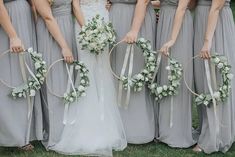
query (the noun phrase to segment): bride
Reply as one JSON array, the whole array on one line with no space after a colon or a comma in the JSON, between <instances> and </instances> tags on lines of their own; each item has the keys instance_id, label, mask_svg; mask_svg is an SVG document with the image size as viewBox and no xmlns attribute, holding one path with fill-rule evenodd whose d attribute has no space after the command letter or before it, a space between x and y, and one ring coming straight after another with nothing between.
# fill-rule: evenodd
<instances>
[{"instance_id":1,"label":"bride","mask_svg":"<svg viewBox=\"0 0 235 157\"><path fill-rule=\"evenodd\" d=\"M71 105L69 111L69 118L76 122L72 124L66 124L62 134L61 140L55 145L54 150L62 154L77 155L100 156L112 156L112 150L123 150L127 145L126 139L123 127L117 106L117 102L114 81L111 73L109 69L108 49L104 52L98 55L92 54L81 49L81 46L77 43L79 60L83 61L85 63L89 70L90 87L88 87L86 94L88 96L79 99L76 105ZM102 16L107 22L108 18L108 12L105 8L106 0L73 0L73 7L75 16L78 22L75 26L76 34L76 39L82 26L91 18L98 14Z\"/></svg>"}]
</instances>

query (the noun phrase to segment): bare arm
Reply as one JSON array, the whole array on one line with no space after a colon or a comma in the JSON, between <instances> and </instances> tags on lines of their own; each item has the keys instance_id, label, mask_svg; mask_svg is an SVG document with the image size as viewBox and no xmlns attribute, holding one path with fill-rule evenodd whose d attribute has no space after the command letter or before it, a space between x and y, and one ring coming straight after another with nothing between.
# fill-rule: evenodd
<instances>
[{"instance_id":1,"label":"bare arm","mask_svg":"<svg viewBox=\"0 0 235 157\"><path fill-rule=\"evenodd\" d=\"M208 17L208 22L205 37L204 41L204 45L201 51L201 57L205 59L209 59L210 57L210 53L212 42L213 37L216 29L217 24L220 11L223 7L225 3L225 0L213 0L212 3L212 4Z\"/></svg>"},{"instance_id":2,"label":"bare arm","mask_svg":"<svg viewBox=\"0 0 235 157\"><path fill-rule=\"evenodd\" d=\"M22 52L24 49L24 47L21 41L18 37L18 36L10 20L10 18L4 5L3 0L0 0L0 23L3 29L4 29L10 40L10 48L12 52Z\"/></svg>"},{"instance_id":3,"label":"bare arm","mask_svg":"<svg viewBox=\"0 0 235 157\"><path fill-rule=\"evenodd\" d=\"M169 41L163 45L163 47L159 50L164 54L168 56L169 54L169 50L175 43L182 26L183 21L184 17L189 1L190 0L179 0L178 7L177 7L174 19L172 31Z\"/></svg>"},{"instance_id":4,"label":"bare arm","mask_svg":"<svg viewBox=\"0 0 235 157\"><path fill-rule=\"evenodd\" d=\"M44 20L48 30L49 30L50 33L57 42L61 48L62 49L62 53L66 62L71 63L73 60L73 56L71 50L65 40L60 29L56 20L53 16L52 13L50 5L51 4L47 1L49 0L33 0L35 6L39 14L43 19Z\"/></svg>"},{"instance_id":5,"label":"bare arm","mask_svg":"<svg viewBox=\"0 0 235 157\"><path fill-rule=\"evenodd\" d=\"M127 34L124 39L127 43L133 43L137 41L138 35L139 32L143 22L146 14L146 10L149 2L149 0L138 0L136 6L133 20L131 29Z\"/></svg>"},{"instance_id":6,"label":"bare arm","mask_svg":"<svg viewBox=\"0 0 235 157\"><path fill-rule=\"evenodd\" d=\"M81 27L82 26L85 25L85 21L82 11L80 7L80 0L73 0L72 4L73 6L73 12L75 16L77 21Z\"/></svg>"}]
</instances>

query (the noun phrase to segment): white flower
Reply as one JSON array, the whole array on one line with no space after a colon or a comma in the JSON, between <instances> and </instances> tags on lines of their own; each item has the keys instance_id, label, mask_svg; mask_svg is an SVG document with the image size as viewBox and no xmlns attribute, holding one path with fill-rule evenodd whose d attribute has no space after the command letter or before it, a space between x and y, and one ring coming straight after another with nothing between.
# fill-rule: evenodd
<instances>
[{"instance_id":1,"label":"white flower","mask_svg":"<svg viewBox=\"0 0 235 157\"><path fill-rule=\"evenodd\" d=\"M32 47L28 49L28 52L31 53L33 52L33 48Z\"/></svg>"},{"instance_id":2,"label":"white flower","mask_svg":"<svg viewBox=\"0 0 235 157\"><path fill-rule=\"evenodd\" d=\"M165 84L163 87L163 90L167 90L167 86Z\"/></svg>"},{"instance_id":3,"label":"white flower","mask_svg":"<svg viewBox=\"0 0 235 157\"><path fill-rule=\"evenodd\" d=\"M223 68L224 64L223 66L223 63L220 63L216 66L220 69Z\"/></svg>"},{"instance_id":4,"label":"white flower","mask_svg":"<svg viewBox=\"0 0 235 157\"><path fill-rule=\"evenodd\" d=\"M87 96L86 95L86 93L84 92L80 95L83 97Z\"/></svg>"},{"instance_id":5,"label":"white flower","mask_svg":"<svg viewBox=\"0 0 235 157\"><path fill-rule=\"evenodd\" d=\"M207 106L209 103L208 101L204 101L203 104Z\"/></svg>"},{"instance_id":6,"label":"white flower","mask_svg":"<svg viewBox=\"0 0 235 157\"><path fill-rule=\"evenodd\" d=\"M41 67L41 64L38 62L35 63L35 68L37 69Z\"/></svg>"},{"instance_id":7,"label":"white flower","mask_svg":"<svg viewBox=\"0 0 235 157\"><path fill-rule=\"evenodd\" d=\"M28 96L32 97L36 95L36 91L32 89L30 91L30 95Z\"/></svg>"},{"instance_id":8,"label":"white flower","mask_svg":"<svg viewBox=\"0 0 235 157\"><path fill-rule=\"evenodd\" d=\"M158 87L157 90L158 93L160 93L164 90L163 89L162 87Z\"/></svg>"},{"instance_id":9,"label":"white flower","mask_svg":"<svg viewBox=\"0 0 235 157\"><path fill-rule=\"evenodd\" d=\"M22 93L19 93L18 96L19 97L21 98L23 95Z\"/></svg>"},{"instance_id":10,"label":"white flower","mask_svg":"<svg viewBox=\"0 0 235 157\"><path fill-rule=\"evenodd\" d=\"M233 74L229 73L227 76L229 80L232 80L234 76Z\"/></svg>"},{"instance_id":11,"label":"white flower","mask_svg":"<svg viewBox=\"0 0 235 157\"><path fill-rule=\"evenodd\" d=\"M83 78L81 81L81 84L84 84L85 82L85 80Z\"/></svg>"},{"instance_id":12,"label":"white flower","mask_svg":"<svg viewBox=\"0 0 235 157\"><path fill-rule=\"evenodd\" d=\"M220 60L217 56L214 60L214 61L217 65L220 61Z\"/></svg>"},{"instance_id":13,"label":"white flower","mask_svg":"<svg viewBox=\"0 0 235 157\"><path fill-rule=\"evenodd\" d=\"M80 68L80 65L76 65L75 68L77 70L81 69Z\"/></svg>"},{"instance_id":14,"label":"white flower","mask_svg":"<svg viewBox=\"0 0 235 157\"><path fill-rule=\"evenodd\" d=\"M167 65L166 70L170 71L168 70L171 70L171 68L172 67L168 66Z\"/></svg>"},{"instance_id":15,"label":"white flower","mask_svg":"<svg viewBox=\"0 0 235 157\"><path fill-rule=\"evenodd\" d=\"M72 103L74 100L71 96L69 99L69 103L70 101Z\"/></svg>"},{"instance_id":16,"label":"white flower","mask_svg":"<svg viewBox=\"0 0 235 157\"><path fill-rule=\"evenodd\" d=\"M84 86L80 85L78 88L78 92L79 90L81 92L85 90Z\"/></svg>"},{"instance_id":17,"label":"white flower","mask_svg":"<svg viewBox=\"0 0 235 157\"><path fill-rule=\"evenodd\" d=\"M219 99L220 97L220 92L215 92L213 95L215 99Z\"/></svg>"},{"instance_id":18,"label":"white flower","mask_svg":"<svg viewBox=\"0 0 235 157\"><path fill-rule=\"evenodd\" d=\"M144 78L142 74L138 74L136 77L138 80L142 80Z\"/></svg>"}]
</instances>

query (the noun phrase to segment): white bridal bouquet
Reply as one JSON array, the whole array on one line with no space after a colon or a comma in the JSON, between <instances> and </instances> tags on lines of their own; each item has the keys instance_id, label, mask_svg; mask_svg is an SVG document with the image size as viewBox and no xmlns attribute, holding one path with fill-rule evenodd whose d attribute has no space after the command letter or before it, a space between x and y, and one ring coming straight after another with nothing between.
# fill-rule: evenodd
<instances>
[{"instance_id":1,"label":"white bridal bouquet","mask_svg":"<svg viewBox=\"0 0 235 157\"><path fill-rule=\"evenodd\" d=\"M78 37L80 45L81 43L82 49L90 50L88 51L91 53L93 53L97 55L103 52L106 47L110 44L114 44L116 40L116 34L113 28L112 23L108 22L105 22L104 18L101 18L100 15L97 15L91 19L87 24L83 26L81 31Z\"/></svg>"}]
</instances>

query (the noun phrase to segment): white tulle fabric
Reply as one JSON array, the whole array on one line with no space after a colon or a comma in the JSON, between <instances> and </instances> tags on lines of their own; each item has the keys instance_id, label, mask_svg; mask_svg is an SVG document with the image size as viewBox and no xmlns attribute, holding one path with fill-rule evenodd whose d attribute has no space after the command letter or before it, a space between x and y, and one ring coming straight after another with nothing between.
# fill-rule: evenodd
<instances>
[{"instance_id":1,"label":"white tulle fabric","mask_svg":"<svg viewBox=\"0 0 235 157\"><path fill-rule=\"evenodd\" d=\"M77 121L73 124L67 124L65 127L60 141L55 145L54 150L60 153L70 155L102 156L112 156L112 150L123 150L127 145L125 134L121 119L117 105L117 94L115 88L114 79L109 69L109 64L108 49L100 55L96 56L81 49L80 45L78 43L78 58L85 63L89 70L90 86L87 91L87 96L81 99L77 103L70 105L69 119ZM80 3L83 14L86 20L87 21L97 14L99 14L107 20L108 20L108 13L105 8L105 0L81 0ZM80 27L76 22L75 29L76 37L80 31Z\"/></svg>"}]
</instances>

